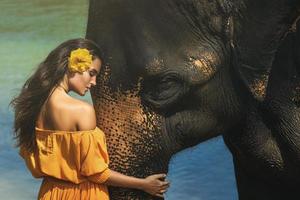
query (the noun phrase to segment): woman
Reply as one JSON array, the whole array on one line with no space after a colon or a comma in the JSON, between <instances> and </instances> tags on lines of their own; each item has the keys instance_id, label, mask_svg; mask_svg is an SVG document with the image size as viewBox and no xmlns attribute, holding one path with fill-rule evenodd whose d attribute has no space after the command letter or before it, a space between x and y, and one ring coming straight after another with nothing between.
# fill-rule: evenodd
<instances>
[{"instance_id":1,"label":"woman","mask_svg":"<svg viewBox=\"0 0 300 200\"><path fill-rule=\"evenodd\" d=\"M32 76L26 81L19 95L12 102L15 112L14 132L17 140L17 144L20 148L20 154L34 177L44 177L38 197L40 199L99 199L104 200L109 199L107 185L140 189L153 195L161 197L169 186L168 182L163 180L166 174L153 175L144 179L127 176L114 171L108 168L108 157L104 133L96 125L95 111L91 105L68 95L68 91L73 91L82 96L92 87L96 85L96 78L99 73L103 60L99 49L96 44L89 40L83 39L74 39L63 43L53 50L39 66Z\"/></svg>"}]
</instances>

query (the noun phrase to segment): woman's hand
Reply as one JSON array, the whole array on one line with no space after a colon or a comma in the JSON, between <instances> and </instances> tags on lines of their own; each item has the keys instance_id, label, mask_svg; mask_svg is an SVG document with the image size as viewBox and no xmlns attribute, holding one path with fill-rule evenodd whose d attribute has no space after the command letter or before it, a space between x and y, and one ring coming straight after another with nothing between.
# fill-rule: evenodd
<instances>
[{"instance_id":1,"label":"woman's hand","mask_svg":"<svg viewBox=\"0 0 300 200\"><path fill-rule=\"evenodd\" d=\"M130 176L127 176L118 172L111 170L110 171L110 175L108 179L106 180L105 184L108 185L120 187L129 188L139 189L144 191L150 194L156 196L164 198L163 197L163 192L164 194L169 186L169 182L165 180L166 174L156 174L149 176L145 178L138 178Z\"/></svg>"},{"instance_id":2,"label":"woman's hand","mask_svg":"<svg viewBox=\"0 0 300 200\"><path fill-rule=\"evenodd\" d=\"M144 183L142 186L142 190L143 190L148 193L154 196L157 196L163 198L163 194L167 191L167 189L169 186L170 185L169 182L165 180L166 175L164 174L157 174L149 176L144 179Z\"/></svg>"}]
</instances>

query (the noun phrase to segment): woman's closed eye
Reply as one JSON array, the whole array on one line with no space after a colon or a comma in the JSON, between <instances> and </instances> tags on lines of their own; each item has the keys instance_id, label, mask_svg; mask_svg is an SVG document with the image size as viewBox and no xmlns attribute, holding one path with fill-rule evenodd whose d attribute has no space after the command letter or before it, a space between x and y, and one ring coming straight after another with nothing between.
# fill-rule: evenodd
<instances>
[{"instance_id":1,"label":"woman's closed eye","mask_svg":"<svg viewBox=\"0 0 300 200\"><path fill-rule=\"evenodd\" d=\"M97 72L94 70L90 71L89 70L89 75L92 77L97 75Z\"/></svg>"}]
</instances>

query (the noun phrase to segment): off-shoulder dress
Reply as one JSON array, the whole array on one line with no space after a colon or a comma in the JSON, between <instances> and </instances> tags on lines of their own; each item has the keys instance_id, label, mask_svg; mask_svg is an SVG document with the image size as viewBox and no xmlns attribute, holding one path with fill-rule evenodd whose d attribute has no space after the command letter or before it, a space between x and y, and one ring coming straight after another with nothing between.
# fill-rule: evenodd
<instances>
[{"instance_id":1,"label":"off-shoulder dress","mask_svg":"<svg viewBox=\"0 0 300 200\"><path fill-rule=\"evenodd\" d=\"M21 147L20 154L24 159L28 168L34 177L39 178L43 178L38 197L38 199L47 200L80 200L86 199L93 200L109 200L108 191L106 185L102 184L108 179L110 172L108 167L109 161L104 133L97 127L93 130L83 131L68 131L46 130L35 127L37 148L34 152L30 152Z\"/></svg>"}]
</instances>

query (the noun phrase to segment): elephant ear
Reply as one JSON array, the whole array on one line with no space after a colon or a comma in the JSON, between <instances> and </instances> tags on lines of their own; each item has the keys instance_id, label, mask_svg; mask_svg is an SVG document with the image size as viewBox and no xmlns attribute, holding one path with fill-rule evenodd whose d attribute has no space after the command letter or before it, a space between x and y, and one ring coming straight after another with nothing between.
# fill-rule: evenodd
<instances>
[{"instance_id":1,"label":"elephant ear","mask_svg":"<svg viewBox=\"0 0 300 200\"><path fill-rule=\"evenodd\" d=\"M278 93L281 97L285 96L289 96L299 108L300 102L300 42L300 22L299 17L296 23L292 26L291 31L287 34L285 38L282 42L276 54L275 60L274 60L268 84L266 100L275 98ZM290 91L295 90L292 92Z\"/></svg>"},{"instance_id":2,"label":"elephant ear","mask_svg":"<svg viewBox=\"0 0 300 200\"><path fill-rule=\"evenodd\" d=\"M294 25L293 27L292 25L292 29L296 34L295 33L296 41L294 45L295 45L295 52L294 57L296 61L297 69L296 67L298 75L300 75L300 16L299 16L295 24Z\"/></svg>"},{"instance_id":3,"label":"elephant ear","mask_svg":"<svg viewBox=\"0 0 300 200\"><path fill-rule=\"evenodd\" d=\"M236 51L235 55L236 55L237 64L240 77L244 83L255 99L261 101L265 98L267 85L268 85L268 81L270 73L271 66L269 65L264 65L260 64L255 66L248 62L242 59L241 53L238 52L240 51Z\"/></svg>"},{"instance_id":4,"label":"elephant ear","mask_svg":"<svg viewBox=\"0 0 300 200\"><path fill-rule=\"evenodd\" d=\"M233 24L234 27L232 43L236 66L241 78L255 99L262 101L265 97L269 78L274 59L279 46L295 22L299 14L300 3L295 1L294 4L279 0L274 1L262 0L251 4L245 5L242 12L243 16L234 17Z\"/></svg>"}]
</instances>

